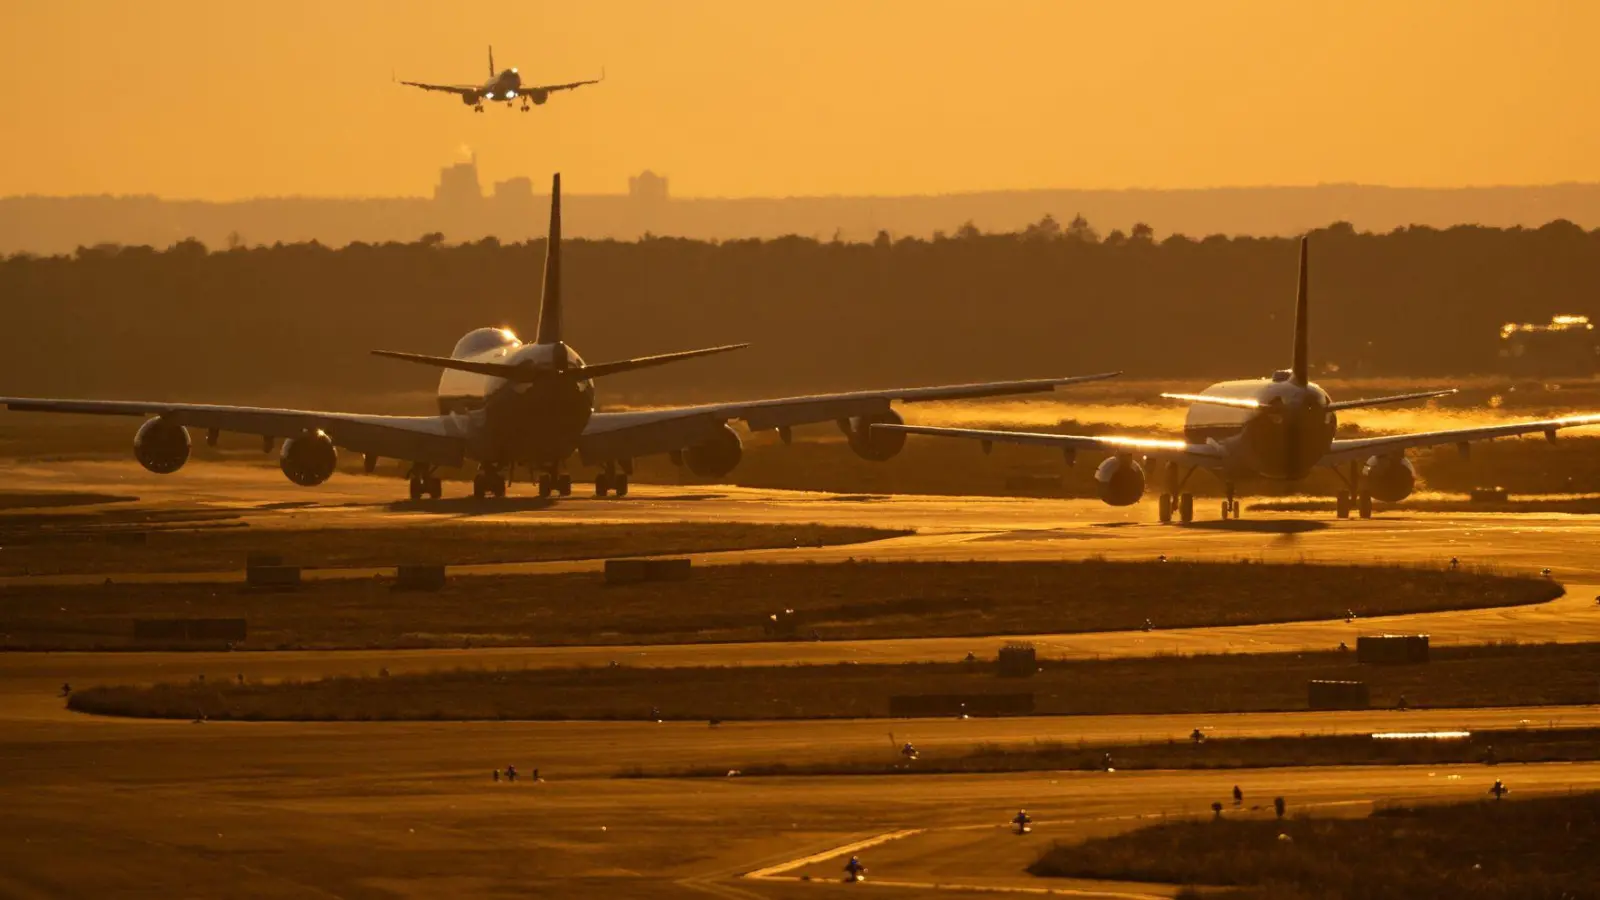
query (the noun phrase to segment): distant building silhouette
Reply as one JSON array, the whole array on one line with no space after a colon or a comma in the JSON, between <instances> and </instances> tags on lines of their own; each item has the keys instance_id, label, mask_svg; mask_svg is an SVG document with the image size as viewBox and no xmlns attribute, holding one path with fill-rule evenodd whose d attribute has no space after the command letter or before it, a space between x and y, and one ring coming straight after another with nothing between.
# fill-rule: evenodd
<instances>
[{"instance_id":1,"label":"distant building silhouette","mask_svg":"<svg viewBox=\"0 0 1600 900\"><path fill-rule=\"evenodd\" d=\"M629 196L631 200L644 203L665 203L669 198L669 190L668 179L649 170L645 170L640 175L629 177Z\"/></svg>"},{"instance_id":2,"label":"distant building silhouette","mask_svg":"<svg viewBox=\"0 0 1600 900\"><path fill-rule=\"evenodd\" d=\"M1500 334L1502 342L1499 352L1503 371L1511 374L1532 377L1565 376L1592 377L1600 368L1600 344L1596 338L1594 324L1585 315L1555 315L1548 324L1522 323L1508 323L1502 326Z\"/></svg>"},{"instance_id":3,"label":"distant building silhouette","mask_svg":"<svg viewBox=\"0 0 1600 900\"><path fill-rule=\"evenodd\" d=\"M451 206L462 206L479 203L483 198L476 163L475 152L469 161L441 168L440 180L435 189L434 198L436 203Z\"/></svg>"},{"instance_id":4,"label":"distant building silhouette","mask_svg":"<svg viewBox=\"0 0 1600 900\"><path fill-rule=\"evenodd\" d=\"M503 181L495 182L493 189L493 197L496 202L518 203L531 203L533 199L533 187L531 177L518 176Z\"/></svg>"}]
</instances>

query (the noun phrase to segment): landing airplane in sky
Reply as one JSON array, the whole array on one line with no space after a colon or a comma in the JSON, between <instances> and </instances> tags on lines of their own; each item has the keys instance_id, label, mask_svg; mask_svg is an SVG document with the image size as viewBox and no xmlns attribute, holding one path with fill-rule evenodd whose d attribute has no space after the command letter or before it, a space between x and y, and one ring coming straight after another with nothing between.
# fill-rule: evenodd
<instances>
[{"instance_id":1,"label":"landing airplane in sky","mask_svg":"<svg viewBox=\"0 0 1600 900\"><path fill-rule=\"evenodd\" d=\"M1559 429L1600 423L1600 414L1461 429L1354 439L1335 439L1338 411L1406 402L1456 393L1453 389L1336 402L1308 377L1307 239L1302 238L1292 366L1265 379L1229 381L1212 385L1199 394L1162 394L1164 398L1190 402L1182 440L1119 436L1081 436L873 423L871 433L898 436L917 434L976 439L988 450L995 442L1059 447L1070 464L1079 450L1111 453L1095 471L1100 499L1112 506L1136 504L1146 489L1145 467L1153 462L1162 465L1159 519L1168 524L1175 515L1185 524L1193 520L1193 495L1181 491L1196 470L1205 469L1221 479L1227 495L1220 508L1223 519L1240 517L1235 483L1252 478L1298 481L1320 466L1332 470L1348 488L1337 496L1337 516L1347 519L1354 508L1361 518L1371 518L1373 499L1396 503L1412 493L1416 472L1404 454L1407 449L1455 444L1465 456L1472 441L1541 432L1553 441Z\"/></svg>"},{"instance_id":2,"label":"landing airplane in sky","mask_svg":"<svg viewBox=\"0 0 1600 900\"><path fill-rule=\"evenodd\" d=\"M905 443L904 435L869 430L874 423L902 423L891 402L948 400L1047 392L1059 386L1114 377L1118 372L1072 377L829 394L640 411L595 412L595 378L742 348L742 343L589 365L564 342L562 330L560 174L554 177L541 309L535 341L526 344L504 328L480 328L460 338L449 358L379 350L378 355L441 368L437 416L404 417L160 402L3 398L0 403L14 411L149 416L134 439L134 456L148 471L164 474L178 471L191 455L190 427L206 429L211 445L222 431L261 435L267 450L281 437L280 468L294 484L316 486L334 474L339 447L363 454L368 473L382 456L409 462L410 497L441 496L438 469L477 460L474 496L505 496L508 478L519 464L537 472L540 497L571 494L572 480L561 468L572 453L602 470L595 480L596 496L626 495L633 458L666 452L697 475L716 478L729 474L742 458L742 441L728 421L742 419L751 430L775 429L787 443L792 426L833 421L845 432L850 447L863 458L882 462L896 455Z\"/></svg>"},{"instance_id":3,"label":"landing airplane in sky","mask_svg":"<svg viewBox=\"0 0 1600 900\"><path fill-rule=\"evenodd\" d=\"M492 48L490 45L488 57L489 80L479 85L446 85L404 81L399 83L431 91L438 91L456 94L467 105L472 106L475 112L484 112L483 100L503 102L509 105L520 99L522 111L529 112L530 104L539 105L546 103L552 93L598 83L604 79L603 72L600 79L586 80L563 84L534 86L524 85L518 69L514 67L496 72Z\"/></svg>"}]
</instances>

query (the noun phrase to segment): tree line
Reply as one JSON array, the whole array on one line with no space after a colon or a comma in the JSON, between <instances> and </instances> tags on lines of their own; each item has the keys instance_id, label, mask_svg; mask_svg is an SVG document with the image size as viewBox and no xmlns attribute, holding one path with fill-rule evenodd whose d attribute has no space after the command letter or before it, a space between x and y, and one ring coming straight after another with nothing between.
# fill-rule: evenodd
<instances>
[{"instance_id":1,"label":"tree line","mask_svg":"<svg viewBox=\"0 0 1600 900\"><path fill-rule=\"evenodd\" d=\"M1155 236L1147 225L1101 235L1081 217L1063 224L1048 216L1019 232L986 234L969 225L925 239L880 234L871 243L792 237L717 242L647 236L637 241L570 240L564 245L567 339L592 361L738 341L756 345L742 353L625 376L607 384L615 396L718 395L1054 375L1120 369L1138 375L1193 378L1266 374L1288 364L1296 273L1295 238ZM435 233L411 242L327 247L314 242L211 250L191 239L166 248L106 245L57 256L15 255L0 261L0 370L5 392L218 399L261 395L317 396L431 390L437 373L370 358L373 347L444 355L460 333L484 325L508 325L530 335L536 323L545 241L450 243ZM1312 361L1326 375L1446 375L1493 371L1502 323L1590 313L1600 285L1600 235L1562 220L1534 229L1409 227L1375 235L1338 223L1311 234Z\"/></svg>"}]
</instances>

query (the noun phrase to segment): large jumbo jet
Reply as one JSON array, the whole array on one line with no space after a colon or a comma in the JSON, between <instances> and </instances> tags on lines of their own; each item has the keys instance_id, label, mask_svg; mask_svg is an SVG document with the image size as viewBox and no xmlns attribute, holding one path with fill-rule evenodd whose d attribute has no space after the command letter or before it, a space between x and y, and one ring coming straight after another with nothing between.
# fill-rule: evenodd
<instances>
[{"instance_id":1,"label":"large jumbo jet","mask_svg":"<svg viewBox=\"0 0 1600 900\"><path fill-rule=\"evenodd\" d=\"M180 470L191 454L190 427L206 429L209 444L223 431L260 435L268 451L281 438L280 468L292 482L306 487L321 484L335 472L338 447L363 454L368 473L383 456L409 462L410 497L441 496L438 469L477 460L474 496L505 496L508 478L519 464L537 472L540 497L571 494L572 481L562 466L573 453L601 470L595 481L596 496L626 495L634 457L666 453L701 477L725 477L742 459L742 443L729 421L741 419L753 430L776 430L787 443L792 426L833 421L845 432L850 447L863 458L882 462L896 455L905 443L904 435L869 430L874 423L902 423L891 402L948 400L1047 392L1058 386L1110 378L1118 372L1071 377L829 394L640 411L595 412L595 378L738 349L746 345L728 345L589 365L564 342L562 326L560 174L554 177L541 306L535 341L525 344L506 328L480 328L460 338L449 358L378 350L379 355L441 368L437 416L404 417L180 403L0 397L0 404L17 411L148 416L134 438L134 456L148 471L164 474Z\"/></svg>"},{"instance_id":2,"label":"large jumbo jet","mask_svg":"<svg viewBox=\"0 0 1600 900\"><path fill-rule=\"evenodd\" d=\"M1347 519L1354 508L1363 519L1372 516L1372 501L1397 502L1409 495L1415 487L1415 470L1404 454L1407 449L1455 444L1465 456L1472 441L1541 432L1553 441L1559 429L1600 423L1599 414L1471 428L1353 439L1335 439L1339 411L1419 400L1450 394L1455 390L1431 391L1337 402L1308 378L1308 241L1302 237L1292 363L1269 378L1220 382L1197 394L1162 394L1164 398L1190 402L1182 440L1124 436L1081 436L873 423L871 433L901 437L918 434L976 439L987 449L996 442L1061 448L1070 465L1078 451L1099 451L1111 454L1097 467L1095 478L1100 499L1112 506L1133 505L1146 489L1145 465L1161 464L1160 522L1193 521L1193 495L1182 490L1196 470L1206 469L1222 481L1226 497L1221 503L1221 518L1239 518L1240 506L1235 494L1236 482L1254 478L1298 481L1320 466L1332 470L1346 486L1337 496L1337 516Z\"/></svg>"},{"instance_id":3,"label":"large jumbo jet","mask_svg":"<svg viewBox=\"0 0 1600 900\"><path fill-rule=\"evenodd\" d=\"M400 81L403 85L416 87L426 90L453 93L479 113L484 111L483 100L503 102L509 105L520 99L522 111L529 112L530 104L541 105L547 102L551 93L599 83L605 77L562 84L532 86L524 85L518 69L514 67L496 72L492 46L488 50L488 68L489 80L481 84L437 84L408 81Z\"/></svg>"}]
</instances>

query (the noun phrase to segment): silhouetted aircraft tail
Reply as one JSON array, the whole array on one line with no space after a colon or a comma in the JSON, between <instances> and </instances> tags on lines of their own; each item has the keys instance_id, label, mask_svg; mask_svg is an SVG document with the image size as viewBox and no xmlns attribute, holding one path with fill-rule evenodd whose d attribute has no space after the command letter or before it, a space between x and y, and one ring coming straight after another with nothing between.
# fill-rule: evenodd
<instances>
[{"instance_id":1,"label":"silhouetted aircraft tail","mask_svg":"<svg viewBox=\"0 0 1600 900\"><path fill-rule=\"evenodd\" d=\"M1291 368L1291 382L1304 387L1309 382L1308 337L1308 238L1303 236L1300 243L1299 274L1292 363Z\"/></svg>"},{"instance_id":2,"label":"silhouetted aircraft tail","mask_svg":"<svg viewBox=\"0 0 1600 900\"><path fill-rule=\"evenodd\" d=\"M561 196L560 173L553 176L549 227L539 320L534 342L541 344L562 343L561 271Z\"/></svg>"},{"instance_id":3,"label":"silhouetted aircraft tail","mask_svg":"<svg viewBox=\"0 0 1600 900\"><path fill-rule=\"evenodd\" d=\"M488 50L488 64L489 76L491 80L496 76L492 45L489 45Z\"/></svg>"}]
</instances>

